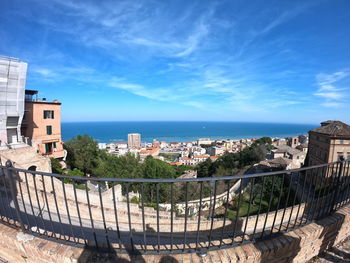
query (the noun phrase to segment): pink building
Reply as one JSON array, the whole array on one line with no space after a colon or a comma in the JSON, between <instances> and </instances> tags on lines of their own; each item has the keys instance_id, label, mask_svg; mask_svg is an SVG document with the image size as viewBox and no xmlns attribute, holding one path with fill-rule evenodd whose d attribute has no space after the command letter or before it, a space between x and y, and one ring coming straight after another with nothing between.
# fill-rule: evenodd
<instances>
[{"instance_id":1,"label":"pink building","mask_svg":"<svg viewBox=\"0 0 350 263\"><path fill-rule=\"evenodd\" d=\"M30 90L26 90L25 111L24 118L22 124L22 131L25 136L29 138L33 147L36 148L38 153L51 158L63 158L64 156L63 143L61 139L61 103L56 100L49 102L44 99L34 99L33 96L37 94L37 91Z\"/></svg>"}]
</instances>

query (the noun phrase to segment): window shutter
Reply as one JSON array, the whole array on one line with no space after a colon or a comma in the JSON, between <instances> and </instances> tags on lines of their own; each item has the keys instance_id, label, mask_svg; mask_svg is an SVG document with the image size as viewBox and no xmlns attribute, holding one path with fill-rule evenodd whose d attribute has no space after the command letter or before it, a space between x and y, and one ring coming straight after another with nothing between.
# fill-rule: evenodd
<instances>
[{"instance_id":1,"label":"window shutter","mask_svg":"<svg viewBox=\"0 0 350 263\"><path fill-rule=\"evenodd\" d=\"M47 135L51 135L52 133L52 126L46 126L47 131Z\"/></svg>"},{"instance_id":2,"label":"window shutter","mask_svg":"<svg viewBox=\"0 0 350 263\"><path fill-rule=\"evenodd\" d=\"M43 112L43 118L46 119L45 109Z\"/></svg>"},{"instance_id":3,"label":"window shutter","mask_svg":"<svg viewBox=\"0 0 350 263\"><path fill-rule=\"evenodd\" d=\"M52 111L52 119L54 119L54 111Z\"/></svg>"},{"instance_id":4,"label":"window shutter","mask_svg":"<svg viewBox=\"0 0 350 263\"><path fill-rule=\"evenodd\" d=\"M45 149L46 153L49 153L49 144L47 143L45 143Z\"/></svg>"}]
</instances>

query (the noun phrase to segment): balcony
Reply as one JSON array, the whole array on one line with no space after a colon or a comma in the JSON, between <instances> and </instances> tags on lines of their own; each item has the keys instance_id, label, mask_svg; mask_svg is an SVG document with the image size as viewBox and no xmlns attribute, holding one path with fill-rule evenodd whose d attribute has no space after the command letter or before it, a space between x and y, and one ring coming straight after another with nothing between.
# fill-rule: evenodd
<instances>
[{"instance_id":1,"label":"balcony","mask_svg":"<svg viewBox=\"0 0 350 263\"><path fill-rule=\"evenodd\" d=\"M128 179L85 177L61 175L13 168L9 162L7 167L1 167L0 176L0 196L1 200L0 213L2 222L17 227L30 234L78 246L90 246L102 251L113 249L121 253L141 252L147 254L161 254L196 253L204 255L209 251L223 249L274 237L328 216L348 203L350 198L349 173L350 161L343 161L293 170L225 177L220 177L181 179Z\"/></svg>"}]
</instances>

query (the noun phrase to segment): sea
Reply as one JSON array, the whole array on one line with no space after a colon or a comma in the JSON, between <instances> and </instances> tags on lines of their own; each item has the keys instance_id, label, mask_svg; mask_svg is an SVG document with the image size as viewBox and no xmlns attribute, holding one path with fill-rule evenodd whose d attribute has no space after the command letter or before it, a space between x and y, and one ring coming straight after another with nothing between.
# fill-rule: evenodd
<instances>
[{"instance_id":1,"label":"sea","mask_svg":"<svg viewBox=\"0 0 350 263\"><path fill-rule=\"evenodd\" d=\"M221 139L232 139L257 138L265 136L270 137L279 137L281 138L295 136L302 134L307 134L308 131L319 126L315 124L293 124L271 123L235 122L218 122L160 121L139 121L125 122L118 121L114 122L62 122L62 135L63 141L69 140L78 135L82 135L86 134L103 143L120 142L127 142L127 133L140 133L142 142L151 142L155 139L160 141L173 142L177 142L194 141L200 138Z\"/></svg>"}]
</instances>

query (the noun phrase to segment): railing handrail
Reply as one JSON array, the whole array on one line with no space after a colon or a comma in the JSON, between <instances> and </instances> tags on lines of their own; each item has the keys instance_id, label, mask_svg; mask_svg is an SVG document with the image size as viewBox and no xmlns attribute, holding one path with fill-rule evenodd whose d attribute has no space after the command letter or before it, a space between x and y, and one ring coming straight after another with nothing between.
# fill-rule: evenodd
<instances>
[{"instance_id":1,"label":"railing handrail","mask_svg":"<svg viewBox=\"0 0 350 263\"><path fill-rule=\"evenodd\" d=\"M54 173L49 173L45 172L28 170L19 168L2 166L0 164L0 168L10 169L11 171L29 173L36 175L41 175L59 178L67 178L76 180L91 181L121 182L140 183L165 183L188 182L206 182L222 180L226 181L228 180L245 179L275 175L286 174L294 173L304 171L311 169L320 168L339 163L344 163L350 160L343 160L345 161L340 161L311 166L301 168L286 170L259 173L249 174L234 175L230 176L212 177L188 178L176 178L170 179L166 178L160 179L136 178L117 178L85 176L79 176L65 175Z\"/></svg>"}]
</instances>

